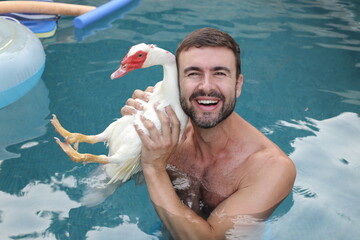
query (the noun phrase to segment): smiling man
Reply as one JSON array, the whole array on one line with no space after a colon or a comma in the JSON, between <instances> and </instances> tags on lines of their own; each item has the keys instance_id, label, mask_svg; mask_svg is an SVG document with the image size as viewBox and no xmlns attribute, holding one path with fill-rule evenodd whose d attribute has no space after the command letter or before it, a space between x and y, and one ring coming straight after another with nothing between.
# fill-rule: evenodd
<instances>
[{"instance_id":1,"label":"smiling man","mask_svg":"<svg viewBox=\"0 0 360 240\"><path fill-rule=\"evenodd\" d=\"M236 67L233 63L233 52L229 49L221 47L213 47L211 48L194 48L189 51L185 51L180 54L178 60L180 72L179 70L180 85L181 105L184 111L193 121L198 127L205 128L211 128L215 126L220 122L228 117L234 110L236 98L239 96L243 81L242 75L236 75ZM226 94L228 97L224 98Z\"/></svg>"},{"instance_id":2,"label":"smiling man","mask_svg":"<svg viewBox=\"0 0 360 240\"><path fill-rule=\"evenodd\" d=\"M179 141L179 121L170 107L166 108L166 114L158 111L157 113L162 124L162 132L158 131L150 121L142 119L151 134L146 136L140 129L138 133L143 142L141 164L151 199L158 214L174 239L224 239L229 236L238 239L246 235L250 239L259 238L257 226L261 225L277 206L291 191L296 173L294 165L284 152L259 131L237 114L234 110L236 99L240 96L243 82L240 65L240 47L227 33L211 28L204 28L192 32L179 45L176 55L177 59L181 104L184 111L189 117L190 121L180 142ZM135 91L133 98L146 99L147 92ZM127 103L138 109L142 108L132 99ZM121 114L128 114L131 109L124 106Z\"/></svg>"}]
</instances>

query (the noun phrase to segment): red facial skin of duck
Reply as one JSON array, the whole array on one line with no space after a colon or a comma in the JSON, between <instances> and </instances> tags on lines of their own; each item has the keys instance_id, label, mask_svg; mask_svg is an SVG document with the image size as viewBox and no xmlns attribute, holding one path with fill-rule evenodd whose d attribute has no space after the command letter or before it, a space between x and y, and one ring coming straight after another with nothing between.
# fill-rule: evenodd
<instances>
[{"instance_id":1,"label":"red facial skin of duck","mask_svg":"<svg viewBox=\"0 0 360 240\"><path fill-rule=\"evenodd\" d=\"M113 73L111 75L111 79L119 78L134 70L142 68L147 56L147 52L142 51L138 51L130 56L126 55L121 62L121 64L119 68Z\"/></svg>"}]
</instances>

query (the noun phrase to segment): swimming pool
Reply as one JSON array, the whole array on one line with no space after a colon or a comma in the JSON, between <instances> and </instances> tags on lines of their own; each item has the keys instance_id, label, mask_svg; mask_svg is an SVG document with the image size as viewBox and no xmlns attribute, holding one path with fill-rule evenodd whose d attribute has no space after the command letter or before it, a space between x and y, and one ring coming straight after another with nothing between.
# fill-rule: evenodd
<instances>
[{"instance_id":1,"label":"swimming pool","mask_svg":"<svg viewBox=\"0 0 360 240\"><path fill-rule=\"evenodd\" d=\"M73 164L54 142L53 137L57 135L49 123L51 113L55 113L69 130L92 134L101 132L113 119L120 116L119 110L136 87L142 89L157 82L162 77L161 68L141 69L118 80L110 81L109 76L116 68L130 46L142 42L153 43L174 52L179 41L189 32L200 27L210 26L229 32L242 47L242 67L245 80L242 94L237 103L236 111L281 147L295 162L298 173L294 188L289 197L281 204L268 221L269 230L266 237L270 239L357 239L360 234L360 209L359 205L360 187L360 52L360 1L321 0L313 1L260 0L252 1L154 1L144 0L134 2L126 13L117 20L111 16L89 29L74 31L71 17L63 17L59 22L59 27L55 37L43 40L46 56L46 66L41 81L32 91L15 103L0 110L0 239L161 239L159 233L161 223L153 209L145 185L138 185L132 180L125 184L103 203L90 209L79 204L87 177L97 164ZM90 145L81 144L80 152L107 153L103 144ZM107 1L79 1L75 3L101 5Z\"/></svg>"}]
</instances>

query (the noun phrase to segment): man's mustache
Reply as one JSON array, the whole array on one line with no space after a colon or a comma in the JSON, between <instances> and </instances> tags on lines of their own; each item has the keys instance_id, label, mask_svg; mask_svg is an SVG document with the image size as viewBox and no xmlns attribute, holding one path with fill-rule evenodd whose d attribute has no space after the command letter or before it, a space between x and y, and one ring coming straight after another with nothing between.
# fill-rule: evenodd
<instances>
[{"instance_id":1,"label":"man's mustache","mask_svg":"<svg viewBox=\"0 0 360 240\"><path fill-rule=\"evenodd\" d=\"M207 94L202 90L201 90L194 92L189 98L190 102L191 101L198 97L214 97L218 98L223 101L225 100L225 96L222 94L214 90Z\"/></svg>"}]
</instances>

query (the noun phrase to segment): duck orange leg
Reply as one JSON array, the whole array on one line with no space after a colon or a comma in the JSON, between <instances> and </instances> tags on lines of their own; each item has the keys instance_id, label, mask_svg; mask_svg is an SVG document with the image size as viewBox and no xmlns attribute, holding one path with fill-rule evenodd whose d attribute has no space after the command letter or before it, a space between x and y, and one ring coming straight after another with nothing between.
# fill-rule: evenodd
<instances>
[{"instance_id":1,"label":"duck orange leg","mask_svg":"<svg viewBox=\"0 0 360 240\"><path fill-rule=\"evenodd\" d=\"M63 128L56 116L57 115L53 114L53 118L50 120L56 131L64 138L67 143L74 144L74 148L77 150L78 149L78 145L80 142L84 142L92 144L103 141L106 141L97 135L86 135L79 133L72 133Z\"/></svg>"},{"instance_id":2,"label":"duck orange leg","mask_svg":"<svg viewBox=\"0 0 360 240\"><path fill-rule=\"evenodd\" d=\"M78 153L68 142L62 142L57 138L55 138L57 143L62 149L70 158L72 161L77 162L85 162L83 163L93 162L98 163L105 164L109 163L108 157L105 155L82 154Z\"/></svg>"}]
</instances>

